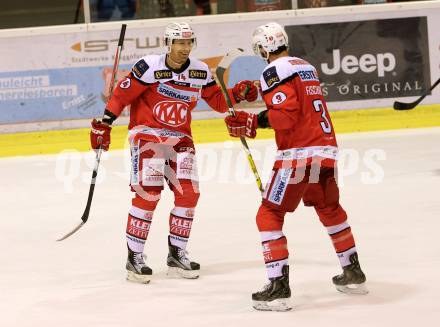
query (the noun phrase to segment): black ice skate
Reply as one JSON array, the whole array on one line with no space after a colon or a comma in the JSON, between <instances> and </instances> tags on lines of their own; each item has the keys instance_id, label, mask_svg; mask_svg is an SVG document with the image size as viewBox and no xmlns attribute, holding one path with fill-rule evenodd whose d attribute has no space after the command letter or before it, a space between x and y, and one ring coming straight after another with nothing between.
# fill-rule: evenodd
<instances>
[{"instance_id":1,"label":"black ice skate","mask_svg":"<svg viewBox=\"0 0 440 327\"><path fill-rule=\"evenodd\" d=\"M284 265L282 269L282 276L275 278L271 278L270 283L266 285L262 291L252 294L253 306L255 309L263 311L287 311L292 309L292 306L290 304L291 291L289 285L289 265Z\"/></svg>"},{"instance_id":2,"label":"black ice skate","mask_svg":"<svg viewBox=\"0 0 440 327\"><path fill-rule=\"evenodd\" d=\"M187 256L187 252L183 249L176 246L171 245L168 240L169 248L169 253L167 259L168 271L167 275L171 277L179 277L189 279L195 279L199 277L200 266L198 263L190 261Z\"/></svg>"},{"instance_id":3,"label":"black ice skate","mask_svg":"<svg viewBox=\"0 0 440 327\"><path fill-rule=\"evenodd\" d=\"M360 267L357 253L350 254L350 260L351 264L347 266L343 267L343 273L339 275L333 277L333 282L337 290L344 293L353 294L366 294L369 292L365 286L366 278Z\"/></svg>"},{"instance_id":4,"label":"black ice skate","mask_svg":"<svg viewBox=\"0 0 440 327\"><path fill-rule=\"evenodd\" d=\"M126 265L127 275L127 280L139 283L148 284L150 281L152 274L152 270L145 263L143 253L134 252L128 247L128 256Z\"/></svg>"}]
</instances>

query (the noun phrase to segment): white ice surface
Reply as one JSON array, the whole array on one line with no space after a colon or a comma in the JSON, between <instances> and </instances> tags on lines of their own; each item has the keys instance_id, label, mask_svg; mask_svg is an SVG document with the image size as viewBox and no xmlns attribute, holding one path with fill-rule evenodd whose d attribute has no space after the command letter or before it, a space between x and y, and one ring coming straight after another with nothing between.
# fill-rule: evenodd
<instances>
[{"instance_id":1,"label":"white ice surface","mask_svg":"<svg viewBox=\"0 0 440 327\"><path fill-rule=\"evenodd\" d=\"M293 311L287 313L257 312L251 308L251 293L261 288L265 282L265 271L254 217L259 204L259 193L249 174L239 143L198 145L202 192L189 245L190 256L202 265L201 278L197 280L170 280L165 277L167 248L168 214L173 204L170 190L165 191L156 211L145 251L154 274L151 285L132 284L125 281L125 224L131 196L127 186L128 173L123 151L110 151L104 158L100 173L104 180L97 185L89 222L76 234L61 243L54 241L79 223L86 201L91 168L86 165L86 160L93 162L93 154L72 153L61 156L42 156L1 159L0 238L0 327L61 326L241 326L438 326L440 319L440 227L440 128L343 135L339 137L340 147L346 150L341 174L351 174L342 178L341 202L347 211L357 243L362 266L367 276L370 294L366 296L349 296L336 292L330 278L341 271L331 244L313 209L301 207L294 213L287 215L284 229L289 241ZM273 145L272 141L249 141L250 146L264 155L265 160L256 152L258 165L266 179L272 162ZM374 181L366 173L379 178L379 184L364 183ZM372 154L373 165L364 160ZM215 170L216 164L224 169ZM380 180L381 170L385 177Z\"/></svg>"}]
</instances>

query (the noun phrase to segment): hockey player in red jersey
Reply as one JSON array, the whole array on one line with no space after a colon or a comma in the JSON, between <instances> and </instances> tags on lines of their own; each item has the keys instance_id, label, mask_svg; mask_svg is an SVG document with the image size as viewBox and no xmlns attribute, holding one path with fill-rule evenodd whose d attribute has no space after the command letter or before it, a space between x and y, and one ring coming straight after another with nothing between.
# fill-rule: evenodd
<instances>
[{"instance_id":1,"label":"hockey player in red jersey","mask_svg":"<svg viewBox=\"0 0 440 327\"><path fill-rule=\"evenodd\" d=\"M278 23L268 23L257 28L253 35L253 48L255 53L269 62L260 79L261 91L267 109L257 115L238 111L235 117L225 118L231 136L255 137L257 128L273 128L278 149L271 177L266 187L256 220L261 236L263 251L269 282L263 290L252 295L254 309L282 311L291 309L289 302L290 295L287 239L283 233L282 229L286 212L294 212L301 200L305 205L314 207L322 223L326 228L331 239L344 273L333 277L333 283L340 292L366 294L365 277L360 267L354 240L346 213L339 203L339 191L335 177L338 150L334 131L322 92L316 70L312 65L300 58L288 56L288 38L283 28Z\"/></svg>"},{"instance_id":2,"label":"hockey player in red jersey","mask_svg":"<svg viewBox=\"0 0 440 327\"><path fill-rule=\"evenodd\" d=\"M144 283L148 283L153 271L145 264L143 253L155 209L160 197L165 180L174 194L174 206L169 217L169 251L167 262L169 275L191 279L199 276L200 265L188 259L186 247L189 238L195 210L199 197L198 181L193 140L191 134L191 111L196 105L199 99L204 99L210 107L219 112L226 112L228 108L220 89L206 64L189 56L196 45L196 38L192 29L187 23L172 23L166 27L164 41L167 48L167 54L145 56L136 62L132 68L131 73L120 81L107 105L102 121L94 119L92 123L91 137L92 149L101 147L106 151L110 143L111 124L121 113L125 106L131 105L130 113L129 134L132 165L130 185L135 194L129 211L126 232L128 255L126 267L128 280ZM259 91L251 81L241 81L228 91L235 102L256 100Z\"/></svg>"}]
</instances>

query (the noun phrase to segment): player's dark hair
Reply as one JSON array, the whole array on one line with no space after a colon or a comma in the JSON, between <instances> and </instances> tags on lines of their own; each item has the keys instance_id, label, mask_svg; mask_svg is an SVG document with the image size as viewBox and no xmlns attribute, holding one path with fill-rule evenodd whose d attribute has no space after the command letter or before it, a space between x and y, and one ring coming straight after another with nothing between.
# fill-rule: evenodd
<instances>
[{"instance_id":1,"label":"player's dark hair","mask_svg":"<svg viewBox=\"0 0 440 327\"><path fill-rule=\"evenodd\" d=\"M275 55L279 54L284 51L287 51L287 46L285 45L278 47L278 49L272 52L269 53Z\"/></svg>"},{"instance_id":2,"label":"player's dark hair","mask_svg":"<svg viewBox=\"0 0 440 327\"><path fill-rule=\"evenodd\" d=\"M174 44L174 41L179 40L187 40L185 39L172 39L171 45L172 44ZM194 38L189 39L193 42L191 43L194 44ZM166 43L168 42L167 40L165 45L169 45Z\"/></svg>"}]
</instances>

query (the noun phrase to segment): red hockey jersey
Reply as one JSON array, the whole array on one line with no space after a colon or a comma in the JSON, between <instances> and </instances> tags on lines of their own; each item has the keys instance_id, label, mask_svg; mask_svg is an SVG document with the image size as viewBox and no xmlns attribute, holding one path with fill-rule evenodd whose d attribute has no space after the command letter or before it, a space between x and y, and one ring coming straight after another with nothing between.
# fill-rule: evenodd
<instances>
[{"instance_id":1,"label":"red hockey jersey","mask_svg":"<svg viewBox=\"0 0 440 327\"><path fill-rule=\"evenodd\" d=\"M131 104L129 130L145 127L170 130L191 136L191 112L197 104L199 99L204 99L211 108L219 112L226 112L228 108L220 89L213 78L207 65L199 60L191 58L178 70L172 70L166 63L166 54L145 56L135 63L130 74L120 81L107 105L107 109L118 117L125 106ZM230 92L231 99L233 99L232 92Z\"/></svg>"},{"instance_id":2,"label":"red hockey jersey","mask_svg":"<svg viewBox=\"0 0 440 327\"><path fill-rule=\"evenodd\" d=\"M337 158L337 143L332 124L322 92L316 70L311 64L297 57L281 57L270 63L263 72L260 81L264 100L268 109L268 117L270 125L275 131L275 136L278 149L276 166L283 164L300 161L310 163L314 157L322 160L322 166L334 166L334 162Z\"/></svg>"}]
</instances>

